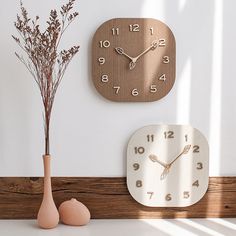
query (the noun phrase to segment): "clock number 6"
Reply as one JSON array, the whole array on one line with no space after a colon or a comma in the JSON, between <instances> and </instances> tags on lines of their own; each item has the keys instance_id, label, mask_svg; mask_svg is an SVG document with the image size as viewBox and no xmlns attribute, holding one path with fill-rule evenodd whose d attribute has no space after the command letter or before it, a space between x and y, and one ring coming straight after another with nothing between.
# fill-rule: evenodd
<instances>
[{"instance_id":1,"label":"clock number 6","mask_svg":"<svg viewBox=\"0 0 236 236\"><path fill-rule=\"evenodd\" d=\"M133 89L131 93L133 97L134 96L138 96L139 94L138 90L137 89Z\"/></svg>"}]
</instances>

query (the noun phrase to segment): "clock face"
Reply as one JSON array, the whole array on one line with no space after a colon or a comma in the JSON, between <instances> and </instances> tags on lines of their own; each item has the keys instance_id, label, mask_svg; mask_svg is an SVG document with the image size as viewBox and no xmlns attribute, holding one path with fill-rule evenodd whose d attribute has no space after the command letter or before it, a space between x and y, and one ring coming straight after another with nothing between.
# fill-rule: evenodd
<instances>
[{"instance_id":1,"label":"clock face","mask_svg":"<svg viewBox=\"0 0 236 236\"><path fill-rule=\"evenodd\" d=\"M92 53L92 75L94 84L98 92L107 99L120 102L139 102L156 101L168 94L174 84L175 78L175 38L169 27L160 21L153 19L137 18L122 18L110 20L102 24L97 30L93 38Z\"/></svg>"},{"instance_id":2,"label":"clock face","mask_svg":"<svg viewBox=\"0 0 236 236\"><path fill-rule=\"evenodd\" d=\"M147 206L158 207L182 207L192 205L201 199L207 191L208 185L208 162L209 150L207 141L203 135L197 130L190 126L180 125L150 125L142 128L135 132L128 143L127 156L127 183L129 191L133 198L140 203Z\"/></svg>"}]
</instances>

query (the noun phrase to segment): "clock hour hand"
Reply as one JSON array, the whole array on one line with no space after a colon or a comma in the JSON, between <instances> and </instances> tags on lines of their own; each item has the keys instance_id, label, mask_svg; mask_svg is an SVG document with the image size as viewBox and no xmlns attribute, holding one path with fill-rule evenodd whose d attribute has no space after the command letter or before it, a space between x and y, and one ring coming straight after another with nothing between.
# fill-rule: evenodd
<instances>
[{"instance_id":1,"label":"clock hour hand","mask_svg":"<svg viewBox=\"0 0 236 236\"><path fill-rule=\"evenodd\" d=\"M135 69L133 68L137 65L136 64L133 57L132 57L125 53L123 48L119 47L116 47L115 50L119 55L123 55L131 60L131 62L129 64L129 68L130 70Z\"/></svg>"},{"instance_id":2,"label":"clock hour hand","mask_svg":"<svg viewBox=\"0 0 236 236\"><path fill-rule=\"evenodd\" d=\"M165 169L167 166L167 165L159 160L158 161L158 157L155 155L151 154L150 156L149 154L149 158L152 162L156 162L163 166Z\"/></svg>"}]
</instances>

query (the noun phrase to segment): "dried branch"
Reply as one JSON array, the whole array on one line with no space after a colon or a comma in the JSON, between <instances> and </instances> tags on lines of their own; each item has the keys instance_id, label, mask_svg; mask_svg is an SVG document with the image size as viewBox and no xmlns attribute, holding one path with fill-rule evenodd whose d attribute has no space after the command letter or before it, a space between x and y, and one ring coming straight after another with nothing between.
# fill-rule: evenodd
<instances>
[{"instance_id":1,"label":"dried branch","mask_svg":"<svg viewBox=\"0 0 236 236\"><path fill-rule=\"evenodd\" d=\"M46 21L47 25L46 29L43 31L40 30L39 20L39 16L36 16L34 20L30 18L27 11L24 7L21 1L20 6L21 10L14 23L18 33L19 37L12 35L12 37L17 44L23 51L26 55L26 58L18 53L15 53L17 57L26 67L36 82L39 88L44 108L44 118L45 140L45 154L50 154L50 144L49 140L50 122L51 114L54 101L55 95L62 79L69 64L79 50L79 46L74 46L67 50L58 51L59 44L65 31L78 15L78 12L72 12L74 6L75 0L70 0L60 8L60 14L58 14L57 10L51 10L48 20Z\"/></svg>"}]
</instances>

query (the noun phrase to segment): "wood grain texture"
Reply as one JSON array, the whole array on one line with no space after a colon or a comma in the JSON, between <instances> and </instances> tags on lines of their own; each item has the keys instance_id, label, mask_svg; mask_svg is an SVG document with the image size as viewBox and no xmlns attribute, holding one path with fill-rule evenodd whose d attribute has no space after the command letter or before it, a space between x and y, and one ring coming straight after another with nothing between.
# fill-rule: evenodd
<instances>
[{"instance_id":1,"label":"wood grain texture","mask_svg":"<svg viewBox=\"0 0 236 236\"><path fill-rule=\"evenodd\" d=\"M93 82L98 92L104 97L110 100L118 102L145 102L156 101L167 95L173 87L175 80L176 55L175 40L174 36L169 27L160 21L154 19L144 18L116 18L103 23L98 29L93 37L92 46L92 76ZM136 66L132 69L129 67L131 60L126 56L118 54L115 48L121 48L130 57L135 58L151 46L152 42L156 42L158 46L154 50L150 50L139 58L136 62ZM138 32L130 31L130 25L139 25ZM112 29L119 29L119 35L113 35ZM102 75L108 76L106 82L102 82ZM105 59L105 64L98 63L101 57ZM164 81L158 79L165 74L166 80ZM100 44L105 41L109 44L105 47ZM166 63L165 57L168 57L168 63ZM153 28L153 33L149 30ZM134 94L134 90L139 93Z\"/></svg>"},{"instance_id":2,"label":"wood grain texture","mask_svg":"<svg viewBox=\"0 0 236 236\"><path fill-rule=\"evenodd\" d=\"M197 217L201 218L210 217L236 217L236 177L211 177L208 191L204 197L196 204L192 206L184 208L151 208L143 206L133 200L126 187L126 178L102 178L58 177L52 178L53 194L57 207L62 202L73 197L87 205L91 212L92 218L96 219L133 218L193 218ZM31 219L36 217L42 199L43 179L35 177L0 177L0 219Z\"/></svg>"}]
</instances>

